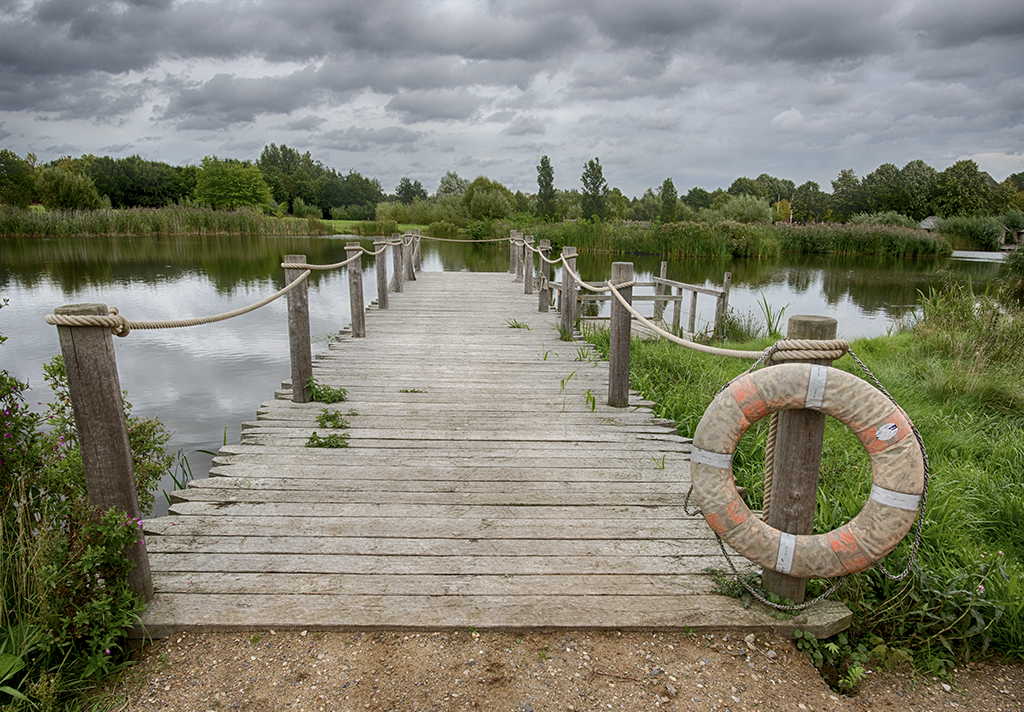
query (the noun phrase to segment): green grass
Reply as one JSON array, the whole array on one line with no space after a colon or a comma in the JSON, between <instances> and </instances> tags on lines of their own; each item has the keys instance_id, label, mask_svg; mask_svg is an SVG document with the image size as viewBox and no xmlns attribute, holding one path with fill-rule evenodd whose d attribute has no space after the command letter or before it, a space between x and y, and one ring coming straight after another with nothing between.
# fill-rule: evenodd
<instances>
[{"instance_id":1,"label":"green grass","mask_svg":"<svg viewBox=\"0 0 1024 712\"><path fill-rule=\"evenodd\" d=\"M859 642L877 636L891 654L912 655L921 668L938 672L992 649L1014 658L1024 657L1024 314L984 296L976 298L968 290L952 287L923 297L920 321L891 336L853 341L852 347L911 417L923 436L930 460L931 480L920 551L907 579L899 583L887 580L877 568L847 578L837 593L855 613L853 636ZM667 343L634 341L631 363L632 386L657 404L657 415L676 420L680 434L690 437L709 403L722 385L749 367L749 361L710 356ZM860 509L871 487L870 463L858 441L845 427L830 418L826 430L814 528L816 533L828 531L851 519ZM747 487L748 505L761 507L767 418L746 433L734 458L737 483ZM889 571L902 572L910 552L911 535L887 558ZM770 339L728 346L752 351L766 347ZM592 334L588 337L607 354L607 331ZM835 366L860 375L860 368L846 356Z\"/></svg>"}]
</instances>

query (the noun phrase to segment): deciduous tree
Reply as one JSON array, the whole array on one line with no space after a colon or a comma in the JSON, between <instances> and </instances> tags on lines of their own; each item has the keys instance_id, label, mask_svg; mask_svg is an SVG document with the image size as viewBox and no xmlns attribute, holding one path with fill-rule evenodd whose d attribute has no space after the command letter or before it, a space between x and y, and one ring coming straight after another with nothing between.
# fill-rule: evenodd
<instances>
[{"instance_id":1,"label":"deciduous tree","mask_svg":"<svg viewBox=\"0 0 1024 712\"><path fill-rule=\"evenodd\" d=\"M603 219L605 215L605 199L607 192L607 183L603 176L603 171L598 157L586 162L581 179L583 185L582 200L582 209L583 217L589 219Z\"/></svg>"},{"instance_id":2,"label":"deciduous tree","mask_svg":"<svg viewBox=\"0 0 1024 712\"><path fill-rule=\"evenodd\" d=\"M538 216L550 221L557 217L556 195L554 185L553 169L549 157L545 155L540 158L540 164L536 167L538 187L537 202L537 212Z\"/></svg>"},{"instance_id":3,"label":"deciduous tree","mask_svg":"<svg viewBox=\"0 0 1024 712\"><path fill-rule=\"evenodd\" d=\"M215 209L229 210L247 206L269 206L272 197L270 189L265 181L259 168L247 161L240 161L233 159L221 159L216 156L207 156L203 158L196 185L195 196L198 201L209 205Z\"/></svg>"},{"instance_id":4,"label":"deciduous tree","mask_svg":"<svg viewBox=\"0 0 1024 712\"><path fill-rule=\"evenodd\" d=\"M671 178L666 178L663 183L660 190L660 204L659 219L661 223L671 223L675 221L677 211L678 195Z\"/></svg>"},{"instance_id":5,"label":"deciduous tree","mask_svg":"<svg viewBox=\"0 0 1024 712\"><path fill-rule=\"evenodd\" d=\"M938 214L942 217L982 215L988 212L992 192L974 160L960 160L941 173L935 187L934 205Z\"/></svg>"},{"instance_id":6,"label":"deciduous tree","mask_svg":"<svg viewBox=\"0 0 1024 712\"><path fill-rule=\"evenodd\" d=\"M24 160L8 149L2 149L0 153L0 203L27 208L31 202L33 195L35 183L34 171L35 157L31 152Z\"/></svg>"},{"instance_id":7,"label":"deciduous tree","mask_svg":"<svg viewBox=\"0 0 1024 712\"><path fill-rule=\"evenodd\" d=\"M404 204L412 204L417 197L422 200L426 200L428 196L426 191L419 180L413 181L407 177L403 177L396 188L395 193L397 199Z\"/></svg>"}]
</instances>

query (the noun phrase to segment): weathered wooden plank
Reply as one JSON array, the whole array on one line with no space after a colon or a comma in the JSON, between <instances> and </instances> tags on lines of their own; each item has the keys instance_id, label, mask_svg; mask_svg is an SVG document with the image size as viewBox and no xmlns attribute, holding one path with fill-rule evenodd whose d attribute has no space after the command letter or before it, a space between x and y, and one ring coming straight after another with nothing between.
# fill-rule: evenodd
<instances>
[{"instance_id":1,"label":"weathered wooden plank","mask_svg":"<svg viewBox=\"0 0 1024 712\"><path fill-rule=\"evenodd\" d=\"M522 477L513 481L430 479L351 478L327 473L316 481L311 478L267 477L215 477L189 482L189 489L218 489L224 497L229 494L228 490L291 490L323 492L330 488L340 492L429 492L445 494L452 493L529 493L533 495L562 496L568 494L585 495L598 491L611 494L662 494L685 495L690 487L688 482L653 482L619 481L600 479L568 481L552 480L536 481L535 472L525 476L518 472L508 474Z\"/></svg>"},{"instance_id":2,"label":"weathered wooden plank","mask_svg":"<svg viewBox=\"0 0 1024 712\"><path fill-rule=\"evenodd\" d=\"M419 629L432 630L448 628L510 629L579 627L583 628L746 629L787 634L799 628L819 635L835 634L835 618L848 625L851 613L839 604L824 602L794 618L781 622L757 608L744 609L739 600L715 595L621 596L526 595L520 596L424 596L272 595L253 597L242 595L165 594L157 597L150 606L148 634L159 638L181 630L204 632L260 629Z\"/></svg>"},{"instance_id":3,"label":"weathered wooden plank","mask_svg":"<svg viewBox=\"0 0 1024 712\"><path fill-rule=\"evenodd\" d=\"M607 506L523 506L434 504L430 503L410 505L378 503L353 504L327 503L317 505L269 502L259 503L226 500L218 502L184 502L172 504L169 508L170 514L183 515L202 514L238 517L253 516L325 517L368 516L407 519L418 517L434 518L475 517L486 519L544 518L565 519L623 518L630 519L653 515L659 518L682 518L687 516L682 506Z\"/></svg>"},{"instance_id":4,"label":"weathered wooden plank","mask_svg":"<svg viewBox=\"0 0 1024 712\"><path fill-rule=\"evenodd\" d=\"M682 467L615 469L604 467L565 467L519 466L515 468L452 464L444 466L421 464L414 468L396 465L374 463L355 465L348 463L318 464L286 462L270 463L237 462L233 464L215 464L210 470L210 479L263 479L328 480L333 484L350 480L366 479L371 482L388 482L405 481L411 484L431 481L532 483L549 482L569 483L580 482L601 482L612 486L616 483L638 483L649 482L690 483L689 470ZM204 486L209 480L195 480L194 486ZM310 487L323 486L313 482Z\"/></svg>"},{"instance_id":5,"label":"weathered wooden plank","mask_svg":"<svg viewBox=\"0 0 1024 712\"><path fill-rule=\"evenodd\" d=\"M406 519L398 526L392 518L370 517L337 517L321 516L316 519L317 531L325 538L347 537L464 538L535 539L539 531L548 539L614 539L631 540L709 537L706 524L699 518L678 519L647 517L643 519L575 519L571 523L549 518L489 519L458 517L423 517ZM296 531L296 518L291 516L229 517L197 512L186 516L168 516L145 521L146 537L156 538L162 536L187 537L212 536L293 536Z\"/></svg>"}]
</instances>

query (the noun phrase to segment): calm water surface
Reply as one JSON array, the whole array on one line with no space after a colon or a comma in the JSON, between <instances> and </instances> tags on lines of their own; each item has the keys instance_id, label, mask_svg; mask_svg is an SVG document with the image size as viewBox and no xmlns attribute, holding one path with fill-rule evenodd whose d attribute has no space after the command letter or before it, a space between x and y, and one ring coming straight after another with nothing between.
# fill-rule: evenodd
<instances>
[{"instance_id":1,"label":"calm water surface","mask_svg":"<svg viewBox=\"0 0 1024 712\"><path fill-rule=\"evenodd\" d=\"M44 323L43 316L62 304L97 302L115 306L129 319L166 319L205 316L243 307L284 287L280 264L283 254L306 254L309 262L325 264L345 260L344 238L177 238L0 239L0 298L9 302L0 312L0 332L10 338L0 349L3 368L33 386L30 396L37 408L49 400L40 365L59 352L56 329ZM120 378L137 415L157 415L173 433L172 450L216 450L223 442L238 443L241 421L254 419L256 409L289 375L286 304L283 298L255 312L217 324L185 329L134 332L114 342ZM764 322L759 302L765 298L775 312L785 308L785 315L816 314L837 317L841 337L881 335L913 311L918 293L952 280L982 285L999 276L1001 254L959 252L952 258L909 260L797 257L770 262L670 260L668 278L693 284L721 285L725 271L733 272L730 304L737 313ZM350 324L346 270L312 273L309 298L312 334L323 338ZM423 241L424 271L507 271L508 255L497 245L436 243ZM590 282L607 280L614 257L582 255L577 262L582 277ZM634 257L638 281L647 280L660 269L660 258ZM376 297L374 257L363 257L365 301ZM210 459L195 452L189 459L195 474L206 475ZM713 300L699 298L701 324L713 316ZM158 495L157 514L166 512L166 501ZM326 341L318 341L313 350L326 349Z\"/></svg>"}]
</instances>

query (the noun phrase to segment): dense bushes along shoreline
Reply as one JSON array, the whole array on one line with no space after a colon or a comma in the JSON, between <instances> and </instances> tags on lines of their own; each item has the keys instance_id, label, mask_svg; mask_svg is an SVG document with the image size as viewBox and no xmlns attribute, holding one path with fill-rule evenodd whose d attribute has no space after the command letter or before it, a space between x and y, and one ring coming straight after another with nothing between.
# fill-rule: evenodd
<instances>
[{"instance_id":1,"label":"dense bushes along shoreline","mask_svg":"<svg viewBox=\"0 0 1024 712\"><path fill-rule=\"evenodd\" d=\"M172 206L156 208L39 211L0 205L0 237L27 236L47 237L60 236L165 235L238 234L245 235L281 235L298 236L330 234L330 228L319 218L296 219L272 216L254 208L225 211L199 207Z\"/></svg>"}]
</instances>

